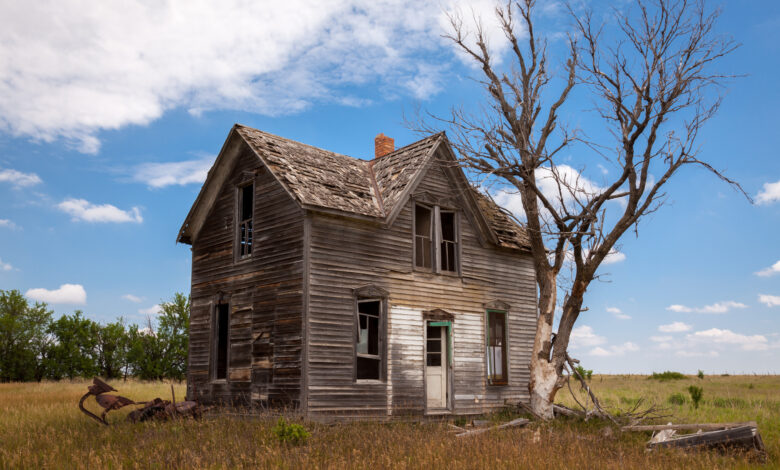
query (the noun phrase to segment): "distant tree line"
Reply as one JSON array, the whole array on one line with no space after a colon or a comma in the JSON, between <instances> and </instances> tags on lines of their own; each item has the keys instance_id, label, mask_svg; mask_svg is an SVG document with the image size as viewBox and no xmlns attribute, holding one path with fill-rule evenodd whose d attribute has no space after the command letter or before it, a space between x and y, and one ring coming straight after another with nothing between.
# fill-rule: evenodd
<instances>
[{"instance_id":1,"label":"distant tree line","mask_svg":"<svg viewBox=\"0 0 780 470\"><path fill-rule=\"evenodd\" d=\"M190 301L185 295L177 292L169 302L163 302L155 322L149 316L144 326L128 324L121 318L114 322L102 324L85 317L79 310L54 320L54 314L45 303L36 302L32 305L18 290L0 291L0 382L55 380L97 376L114 379L131 376L147 380L170 379L184 379L186 373Z\"/></svg>"}]
</instances>

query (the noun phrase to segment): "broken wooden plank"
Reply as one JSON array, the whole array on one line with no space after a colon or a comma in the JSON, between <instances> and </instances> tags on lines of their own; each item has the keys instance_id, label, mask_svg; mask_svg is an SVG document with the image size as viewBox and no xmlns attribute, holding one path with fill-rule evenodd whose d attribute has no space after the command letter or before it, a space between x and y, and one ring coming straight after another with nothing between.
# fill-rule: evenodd
<instances>
[{"instance_id":1,"label":"broken wooden plank","mask_svg":"<svg viewBox=\"0 0 780 470\"><path fill-rule=\"evenodd\" d=\"M708 448L731 447L741 447L747 449L753 449L764 452L763 444L756 428L749 426L741 426L733 428L715 431L703 432L671 438L664 441L651 443L647 446L651 449L661 447L666 448Z\"/></svg>"},{"instance_id":2,"label":"broken wooden plank","mask_svg":"<svg viewBox=\"0 0 780 470\"><path fill-rule=\"evenodd\" d=\"M640 425L624 426L620 429L623 431L645 431L650 432L667 430L684 431L712 431L747 426L757 428L757 424L754 420L749 422L725 423L672 424L660 425Z\"/></svg>"},{"instance_id":3,"label":"broken wooden plank","mask_svg":"<svg viewBox=\"0 0 780 470\"><path fill-rule=\"evenodd\" d=\"M458 437L471 436L488 432L488 431L508 428L513 427L519 427L524 426L530 422L530 420L523 418L518 418L509 422L499 425L491 427L477 429L469 431L464 432L456 435Z\"/></svg>"}]
</instances>

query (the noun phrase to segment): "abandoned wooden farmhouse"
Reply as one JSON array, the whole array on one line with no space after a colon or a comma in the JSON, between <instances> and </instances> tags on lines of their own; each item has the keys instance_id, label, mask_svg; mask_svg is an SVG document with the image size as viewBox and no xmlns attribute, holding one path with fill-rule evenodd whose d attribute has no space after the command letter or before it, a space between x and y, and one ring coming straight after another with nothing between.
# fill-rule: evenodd
<instances>
[{"instance_id":1,"label":"abandoned wooden farmhouse","mask_svg":"<svg viewBox=\"0 0 780 470\"><path fill-rule=\"evenodd\" d=\"M528 398L529 364L536 317L536 283L525 231L469 185L443 132L395 150L393 140L381 134L375 138L375 159L363 160L334 153L236 124L231 131L176 239L192 246L192 274L188 395L203 402L220 401L260 406L293 405L312 418L480 413Z\"/></svg>"}]
</instances>

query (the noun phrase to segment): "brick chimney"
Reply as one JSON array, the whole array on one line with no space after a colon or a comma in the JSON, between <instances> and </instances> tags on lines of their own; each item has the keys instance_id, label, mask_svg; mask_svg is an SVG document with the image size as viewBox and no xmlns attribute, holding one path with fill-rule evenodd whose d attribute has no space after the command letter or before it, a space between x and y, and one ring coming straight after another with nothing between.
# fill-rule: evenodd
<instances>
[{"instance_id":1,"label":"brick chimney","mask_svg":"<svg viewBox=\"0 0 780 470\"><path fill-rule=\"evenodd\" d=\"M381 133L375 137L375 158L381 157L390 153L395 150L394 145L394 139L386 136L382 133Z\"/></svg>"}]
</instances>

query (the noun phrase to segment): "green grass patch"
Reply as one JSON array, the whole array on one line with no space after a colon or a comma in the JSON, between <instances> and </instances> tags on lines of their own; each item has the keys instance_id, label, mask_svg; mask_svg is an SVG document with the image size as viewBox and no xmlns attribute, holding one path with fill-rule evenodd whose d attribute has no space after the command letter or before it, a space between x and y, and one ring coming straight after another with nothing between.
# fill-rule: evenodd
<instances>
[{"instance_id":1,"label":"green grass patch","mask_svg":"<svg viewBox=\"0 0 780 470\"><path fill-rule=\"evenodd\" d=\"M662 381L677 380L685 379L688 377L683 374L679 372L669 371L665 371L660 373L654 372L652 374L649 378L650 379Z\"/></svg>"}]
</instances>

